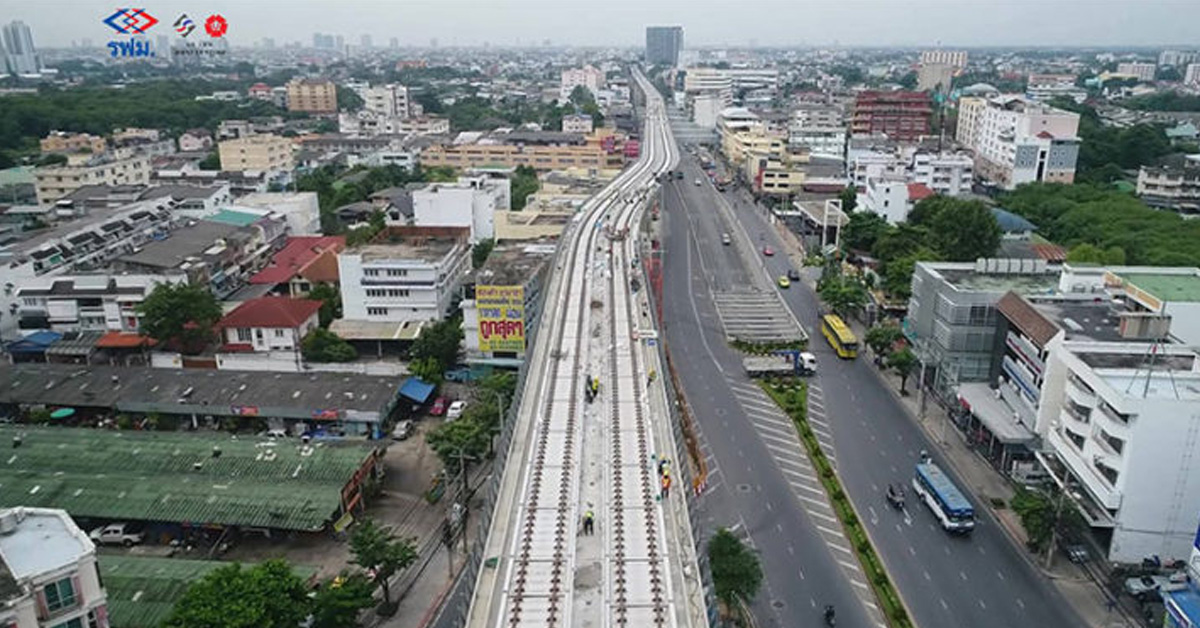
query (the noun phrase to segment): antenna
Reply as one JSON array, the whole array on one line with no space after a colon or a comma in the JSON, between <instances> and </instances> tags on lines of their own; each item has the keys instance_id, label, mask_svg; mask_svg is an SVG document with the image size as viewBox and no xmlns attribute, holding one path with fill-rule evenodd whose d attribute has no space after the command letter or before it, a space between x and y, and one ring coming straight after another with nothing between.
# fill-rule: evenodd
<instances>
[{"instance_id":1,"label":"antenna","mask_svg":"<svg viewBox=\"0 0 1200 628\"><path fill-rule=\"evenodd\" d=\"M1148 395L1149 389L1160 350L1165 353L1165 342L1169 327L1164 325L1162 333L1156 336L1147 349L1146 370L1145 380L1143 384L1141 396L1144 400ZM1178 388L1172 370L1168 363L1166 370L1175 398L1180 399ZM1129 394L1133 386L1137 381L1142 370L1140 366L1135 369L1134 374L1126 388L1125 393ZM1160 314L1166 319L1166 306L1164 302Z\"/></svg>"}]
</instances>

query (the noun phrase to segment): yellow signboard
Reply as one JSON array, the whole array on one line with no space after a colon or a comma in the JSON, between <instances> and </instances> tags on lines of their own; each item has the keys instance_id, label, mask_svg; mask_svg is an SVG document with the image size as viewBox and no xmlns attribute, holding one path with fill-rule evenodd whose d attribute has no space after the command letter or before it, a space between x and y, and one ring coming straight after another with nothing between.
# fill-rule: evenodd
<instances>
[{"instance_id":1,"label":"yellow signboard","mask_svg":"<svg viewBox=\"0 0 1200 628\"><path fill-rule=\"evenodd\" d=\"M479 323L478 335L480 350L484 352L523 352L525 348L524 290L522 286L506 286L478 285L476 289L476 301Z\"/></svg>"}]
</instances>

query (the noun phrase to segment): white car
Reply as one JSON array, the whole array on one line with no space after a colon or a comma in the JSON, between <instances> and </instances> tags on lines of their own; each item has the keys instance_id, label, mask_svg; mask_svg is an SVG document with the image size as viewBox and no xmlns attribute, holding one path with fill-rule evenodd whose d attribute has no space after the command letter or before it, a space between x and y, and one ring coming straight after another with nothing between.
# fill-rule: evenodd
<instances>
[{"instance_id":1,"label":"white car","mask_svg":"<svg viewBox=\"0 0 1200 628\"><path fill-rule=\"evenodd\" d=\"M466 406L466 401L458 400L451 403L448 408L446 414L446 420L448 421L456 419L462 416Z\"/></svg>"},{"instance_id":2,"label":"white car","mask_svg":"<svg viewBox=\"0 0 1200 628\"><path fill-rule=\"evenodd\" d=\"M414 425L412 420L404 420L397 423L397 424L392 433L392 440L405 440L411 436Z\"/></svg>"},{"instance_id":3,"label":"white car","mask_svg":"<svg viewBox=\"0 0 1200 628\"><path fill-rule=\"evenodd\" d=\"M120 522L92 530L89 535L90 539L97 544L119 544L127 547L142 543L145 537L144 525L140 523Z\"/></svg>"}]
</instances>

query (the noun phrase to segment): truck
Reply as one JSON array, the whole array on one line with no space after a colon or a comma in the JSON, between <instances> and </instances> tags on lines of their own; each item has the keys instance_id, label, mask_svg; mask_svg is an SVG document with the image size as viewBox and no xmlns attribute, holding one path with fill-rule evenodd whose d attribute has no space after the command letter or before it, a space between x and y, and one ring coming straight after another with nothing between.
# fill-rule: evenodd
<instances>
[{"instance_id":1,"label":"truck","mask_svg":"<svg viewBox=\"0 0 1200 628\"><path fill-rule=\"evenodd\" d=\"M1147 575L1130 578L1125 581L1125 589L1132 596L1140 601L1155 599L1160 593L1184 590L1188 585L1186 573L1180 572L1169 576L1159 575Z\"/></svg>"},{"instance_id":2,"label":"truck","mask_svg":"<svg viewBox=\"0 0 1200 628\"><path fill-rule=\"evenodd\" d=\"M798 352L793 355L788 353L759 356L751 356L743 359L743 367L748 377L804 375L810 375L816 372L816 360L813 354L806 352Z\"/></svg>"}]
</instances>

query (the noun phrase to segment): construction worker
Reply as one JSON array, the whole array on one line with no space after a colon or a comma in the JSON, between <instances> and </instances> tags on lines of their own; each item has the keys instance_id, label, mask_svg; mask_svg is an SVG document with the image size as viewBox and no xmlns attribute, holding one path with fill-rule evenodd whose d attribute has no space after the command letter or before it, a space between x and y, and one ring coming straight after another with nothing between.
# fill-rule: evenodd
<instances>
[{"instance_id":1,"label":"construction worker","mask_svg":"<svg viewBox=\"0 0 1200 628\"><path fill-rule=\"evenodd\" d=\"M662 489L661 496L663 500L669 499L669 492L671 484L671 479L669 475L665 475L662 479Z\"/></svg>"},{"instance_id":2,"label":"construction worker","mask_svg":"<svg viewBox=\"0 0 1200 628\"><path fill-rule=\"evenodd\" d=\"M583 522L583 533L589 536L594 534L594 515L593 511L589 509L589 510L585 512Z\"/></svg>"}]
</instances>

